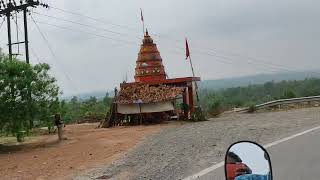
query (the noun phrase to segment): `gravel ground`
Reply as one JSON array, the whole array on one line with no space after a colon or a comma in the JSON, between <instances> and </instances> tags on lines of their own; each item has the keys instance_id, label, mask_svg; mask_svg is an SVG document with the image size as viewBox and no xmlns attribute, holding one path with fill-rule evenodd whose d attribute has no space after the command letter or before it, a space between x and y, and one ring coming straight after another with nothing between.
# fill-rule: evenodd
<instances>
[{"instance_id":1,"label":"gravel ground","mask_svg":"<svg viewBox=\"0 0 320 180\"><path fill-rule=\"evenodd\" d=\"M109 179L180 179L188 176L223 160L225 151L230 144L239 140L251 140L264 144L303 130L320 125L320 108L307 108L305 109L298 109L289 111L246 114L230 114L204 122L194 123L188 123L183 125L165 128L160 132L147 138L146 140L122 158L107 166L94 169L74 178L78 180L85 179L95 179L98 177Z\"/></svg>"},{"instance_id":2,"label":"gravel ground","mask_svg":"<svg viewBox=\"0 0 320 180\"><path fill-rule=\"evenodd\" d=\"M87 169L98 167L109 163L110 164L117 159L141 142L144 137L154 134L160 131L164 125L125 127L117 127L109 129L95 129L99 124L77 124L66 126L64 135L68 139L58 143L56 134L31 137L26 141L22 143L13 142L5 144L0 144L0 180L70 180L74 173L82 172Z\"/></svg>"}]
</instances>

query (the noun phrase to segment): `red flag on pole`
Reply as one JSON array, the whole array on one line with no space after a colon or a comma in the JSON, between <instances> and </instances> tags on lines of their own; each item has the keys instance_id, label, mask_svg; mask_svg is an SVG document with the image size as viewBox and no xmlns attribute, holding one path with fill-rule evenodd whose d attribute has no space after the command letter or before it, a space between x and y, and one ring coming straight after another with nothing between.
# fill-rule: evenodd
<instances>
[{"instance_id":1,"label":"red flag on pole","mask_svg":"<svg viewBox=\"0 0 320 180\"><path fill-rule=\"evenodd\" d=\"M187 60L190 56L190 54L188 42L186 38L186 58Z\"/></svg>"},{"instance_id":2,"label":"red flag on pole","mask_svg":"<svg viewBox=\"0 0 320 180\"><path fill-rule=\"evenodd\" d=\"M141 13L141 21L144 22L144 19L142 9L140 7Z\"/></svg>"}]
</instances>

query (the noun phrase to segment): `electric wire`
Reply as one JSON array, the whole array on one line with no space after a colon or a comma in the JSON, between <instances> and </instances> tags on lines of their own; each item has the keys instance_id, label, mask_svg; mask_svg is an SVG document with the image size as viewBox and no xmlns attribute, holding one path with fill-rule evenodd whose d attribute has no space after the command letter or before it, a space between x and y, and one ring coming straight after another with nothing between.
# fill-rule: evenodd
<instances>
[{"instance_id":1,"label":"electric wire","mask_svg":"<svg viewBox=\"0 0 320 180\"><path fill-rule=\"evenodd\" d=\"M277 69L282 70L289 72L298 72L297 70L293 70L284 65L277 64L267 61L265 61L257 60L257 58L249 57L245 57L247 63L252 65L256 64L257 65L261 65L264 69L266 65L267 66L272 67ZM89 19L104 23L107 23L96 18L91 17L83 14L70 11L59 8L54 7L50 7L52 8L67 13L80 16L85 17ZM226 59L230 59L230 57L226 57L225 55L226 55L224 52L224 56L218 55L216 54L222 54L221 52L219 53L219 51L210 49L206 49L210 51L214 51L214 54L212 54L212 52L205 52L203 53L212 56L214 56L218 58ZM116 26L128 29L133 29L129 27L113 23L108 23ZM235 55L235 53L230 53L234 55L232 56L237 56L243 58L244 56ZM151 33L154 35L158 37L164 37L154 33ZM184 43L180 40L174 40L175 41L180 43ZM195 48L194 50L200 51L199 49ZM170 40L173 40L167 37L164 38L166 38ZM248 60L248 59L252 59L253 61Z\"/></svg>"},{"instance_id":2,"label":"electric wire","mask_svg":"<svg viewBox=\"0 0 320 180\"><path fill-rule=\"evenodd\" d=\"M100 19L91 17L77 12L74 12L60 8L52 6L48 6L51 8L49 9L53 9L66 13L76 15L87 18L100 23L107 24L118 27L127 29L132 31L136 31L136 29L125 25L121 25L109 22L110 23L107 23L104 21Z\"/></svg>"},{"instance_id":3,"label":"electric wire","mask_svg":"<svg viewBox=\"0 0 320 180\"><path fill-rule=\"evenodd\" d=\"M0 24L0 33L1 35L3 23L5 22L5 18L3 18L3 20ZM2 39L0 36L0 41L1 43Z\"/></svg>"},{"instance_id":4,"label":"electric wire","mask_svg":"<svg viewBox=\"0 0 320 180\"><path fill-rule=\"evenodd\" d=\"M72 31L76 31L92 35L99 37L106 38L116 41L121 41L125 43L132 43L134 45L138 44L135 42L128 41L124 41L117 39L104 36L89 32L77 30L70 28L57 25L45 22L39 21L35 21L41 24L45 24L51 26L57 27L58 28L67 30ZM220 58L220 59L216 59L216 61L226 64L228 64L232 65L233 63L233 61L229 61L231 60L224 57L220 57L207 52L204 52L196 51L198 54L202 54L213 57ZM267 70L273 72L279 72L277 71L273 71L269 69L266 69ZM183 49L184 48L178 47L176 48L181 49ZM254 63L251 63L251 65L254 65ZM259 68L263 68L265 69L265 67L261 67ZM221 59L225 59L223 60L221 60Z\"/></svg>"},{"instance_id":5,"label":"electric wire","mask_svg":"<svg viewBox=\"0 0 320 180\"><path fill-rule=\"evenodd\" d=\"M18 23L17 18L18 18L17 12L15 13L16 17L15 16L16 19L14 19L16 27L16 36L18 44L17 43L18 50L17 54L21 53L20 52L20 48L19 37L18 27Z\"/></svg>"},{"instance_id":6,"label":"electric wire","mask_svg":"<svg viewBox=\"0 0 320 180\"><path fill-rule=\"evenodd\" d=\"M100 30L102 30L113 34L122 35L127 35L125 36L129 35L125 33L122 33L110 30L105 28L93 26L91 25L81 23L66 19L62 18L60 18L48 15L43 14L36 12L32 12L35 14L36 14L50 18L63 21L79 25L95 29ZM139 39L141 38L139 37L135 37Z\"/></svg>"},{"instance_id":7,"label":"electric wire","mask_svg":"<svg viewBox=\"0 0 320 180\"><path fill-rule=\"evenodd\" d=\"M29 45L29 49L30 48L32 53L36 58L37 62L41 64L42 63L43 63L40 59L36 52L35 51L32 47L32 46ZM24 33L22 31L19 27L18 25L17 27L18 31L23 35ZM17 24L17 20L15 20L16 22Z\"/></svg>"},{"instance_id":8,"label":"electric wire","mask_svg":"<svg viewBox=\"0 0 320 180\"><path fill-rule=\"evenodd\" d=\"M79 32L92 35L94 36L103 38L108 39L114 41L118 42L116 43L129 44L127 43L132 44L137 44L136 42L132 41L128 41L107 36L94 33L80 30L78 29L74 29L67 27L57 25L41 21L35 20L34 21L41 24L45 24L51 26L57 27L58 28L67 30L75 32Z\"/></svg>"},{"instance_id":9,"label":"electric wire","mask_svg":"<svg viewBox=\"0 0 320 180\"><path fill-rule=\"evenodd\" d=\"M232 53L228 53L234 56L243 58L245 57L246 59L246 63L247 63L251 65L261 65L261 68L265 69L267 68L266 66L272 67L274 69L278 69L282 71L293 72L300 72L296 70L293 70L284 65L277 64L267 61L262 61L252 57L247 57L238 54ZM213 51L213 55L212 52L201 52L195 48L194 50L198 51L198 53L216 57L222 59L224 59L224 61L220 61L220 62L233 61L230 57L223 55L222 56L218 54L219 52L220 51L209 49L206 50ZM51 6L52 9L54 9L67 13L84 17L95 21L98 22L106 24L106 22L104 21L99 20L101 19L91 17L80 13L74 12ZM133 30L130 27L113 23L109 23L109 24L120 27ZM46 15L43 16L45 16L53 18L71 22L71 21ZM72 21L72 23L80 24L84 26L88 26L89 28L89 25L84 25L86 24L79 23ZM156 34L152 34L159 37L163 37ZM177 40L173 40L177 42L181 42L183 41ZM271 70L273 72L277 72L279 71ZM270 68L267 69L270 71ZM94 27L92 26L90 26L90 27ZM222 54L221 51L220 54ZM55 26L57 25L52 25ZM94 33L89 33L92 34ZM250 59L252 60L247 60Z\"/></svg>"},{"instance_id":10,"label":"electric wire","mask_svg":"<svg viewBox=\"0 0 320 180\"><path fill-rule=\"evenodd\" d=\"M57 25L45 22L39 21L35 21L41 24L44 24L66 30L73 31L73 32L76 31L92 35L99 37L110 39L118 42L120 41L124 43L126 46L129 43L136 46L137 44L136 42L119 40L119 39L112 38L97 34L89 32L83 31L78 30L70 28ZM234 65L234 61L232 59L220 56L215 55L211 53L198 51L196 49L196 54L201 54L217 58L220 58L215 60L221 63L232 65ZM278 72L280 71L273 70L264 66L260 66L256 68L258 68L263 69L269 72ZM181 47L175 47L178 49L185 50ZM254 63L249 63L247 64L256 65L255 63Z\"/></svg>"},{"instance_id":11,"label":"electric wire","mask_svg":"<svg viewBox=\"0 0 320 180\"><path fill-rule=\"evenodd\" d=\"M57 60L58 59L52 48L51 44L50 43L44 34L41 30L40 28L34 19L32 15L30 16L36 27L38 31L42 37L46 44L50 52L54 58L53 58L58 66L59 66L59 64ZM76 86L75 87L71 79L61 66L60 65L60 70L61 68L62 72L67 79L74 89L75 90L78 92Z\"/></svg>"},{"instance_id":12,"label":"electric wire","mask_svg":"<svg viewBox=\"0 0 320 180\"><path fill-rule=\"evenodd\" d=\"M5 20L4 18L0 24L0 31Z\"/></svg>"}]
</instances>

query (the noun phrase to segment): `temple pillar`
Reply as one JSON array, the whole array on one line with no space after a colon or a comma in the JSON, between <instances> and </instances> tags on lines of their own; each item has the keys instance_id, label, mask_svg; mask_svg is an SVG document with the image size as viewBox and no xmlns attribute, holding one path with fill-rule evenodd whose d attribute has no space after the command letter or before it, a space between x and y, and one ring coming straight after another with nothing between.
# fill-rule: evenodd
<instances>
[{"instance_id":1,"label":"temple pillar","mask_svg":"<svg viewBox=\"0 0 320 180\"><path fill-rule=\"evenodd\" d=\"M188 95L189 103L190 111L192 114L195 110L194 101L194 93L192 83L191 86L188 86Z\"/></svg>"},{"instance_id":2,"label":"temple pillar","mask_svg":"<svg viewBox=\"0 0 320 180\"><path fill-rule=\"evenodd\" d=\"M184 92L183 95L183 104L188 106L189 107L190 107L189 98L189 89L190 88L186 87ZM189 110L184 108L183 111L184 109L184 116L187 117L188 117L189 113Z\"/></svg>"}]
</instances>

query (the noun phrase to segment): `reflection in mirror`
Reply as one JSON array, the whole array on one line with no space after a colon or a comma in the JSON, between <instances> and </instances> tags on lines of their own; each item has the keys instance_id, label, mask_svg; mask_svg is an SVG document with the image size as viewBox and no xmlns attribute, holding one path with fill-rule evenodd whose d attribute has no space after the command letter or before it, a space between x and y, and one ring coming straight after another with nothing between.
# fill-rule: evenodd
<instances>
[{"instance_id":1,"label":"reflection in mirror","mask_svg":"<svg viewBox=\"0 0 320 180\"><path fill-rule=\"evenodd\" d=\"M226 160L225 164L226 178L228 180L272 180L272 173L270 165L270 159L268 154L263 148L256 144L251 142L240 142L231 146L226 154Z\"/></svg>"}]
</instances>

